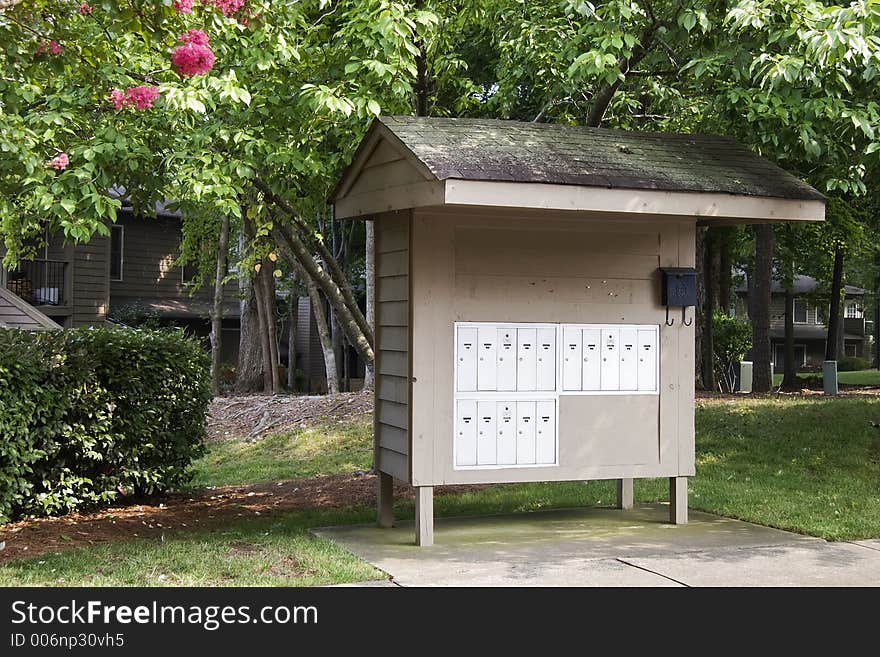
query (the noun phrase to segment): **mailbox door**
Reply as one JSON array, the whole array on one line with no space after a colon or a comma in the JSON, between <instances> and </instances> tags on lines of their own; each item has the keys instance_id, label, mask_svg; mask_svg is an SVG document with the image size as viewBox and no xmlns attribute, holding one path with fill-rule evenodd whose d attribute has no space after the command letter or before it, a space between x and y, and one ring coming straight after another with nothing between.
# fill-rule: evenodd
<instances>
[{"instance_id":1,"label":"mailbox door","mask_svg":"<svg viewBox=\"0 0 880 657\"><path fill-rule=\"evenodd\" d=\"M517 369L516 364L516 329L499 329L497 333L497 372L496 383L498 391L512 391L516 390L516 373Z\"/></svg>"},{"instance_id":2,"label":"mailbox door","mask_svg":"<svg viewBox=\"0 0 880 657\"><path fill-rule=\"evenodd\" d=\"M620 342L618 347L619 353L619 390L624 391L636 391L638 388L638 333L637 329L632 328L620 329Z\"/></svg>"},{"instance_id":3,"label":"mailbox door","mask_svg":"<svg viewBox=\"0 0 880 657\"><path fill-rule=\"evenodd\" d=\"M477 402L469 400L460 400L457 405L456 430L456 466L472 466L477 464Z\"/></svg>"},{"instance_id":4,"label":"mailbox door","mask_svg":"<svg viewBox=\"0 0 880 657\"><path fill-rule=\"evenodd\" d=\"M534 464L536 461L536 443L535 402L516 402L517 429L516 452L516 464Z\"/></svg>"},{"instance_id":5,"label":"mailbox door","mask_svg":"<svg viewBox=\"0 0 880 657\"><path fill-rule=\"evenodd\" d=\"M536 329L519 328L517 331L517 384L516 389L519 391L534 391L536 387L537 361L536 348Z\"/></svg>"},{"instance_id":6,"label":"mailbox door","mask_svg":"<svg viewBox=\"0 0 880 657\"><path fill-rule=\"evenodd\" d=\"M556 405L554 401L540 401L536 403L536 463L541 464L552 464L556 462Z\"/></svg>"},{"instance_id":7,"label":"mailbox door","mask_svg":"<svg viewBox=\"0 0 880 657\"><path fill-rule=\"evenodd\" d=\"M497 439L496 416L496 402L490 401L480 401L477 405L477 465L495 465L497 461Z\"/></svg>"},{"instance_id":8,"label":"mailbox door","mask_svg":"<svg viewBox=\"0 0 880 657\"><path fill-rule=\"evenodd\" d=\"M595 391L600 390L600 369L602 355L601 340L601 333L599 329L584 329L582 333L582 390L589 391Z\"/></svg>"},{"instance_id":9,"label":"mailbox door","mask_svg":"<svg viewBox=\"0 0 880 657\"><path fill-rule=\"evenodd\" d=\"M653 330L639 330L638 367L638 389L641 391L657 391L657 366L658 362L657 353L657 333Z\"/></svg>"},{"instance_id":10,"label":"mailbox door","mask_svg":"<svg viewBox=\"0 0 880 657\"><path fill-rule=\"evenodd\" d=\"M497 465L513 465L517 463L516 436L516 417L515 404L511 402L498 402L496 408L497 442Z\"/></svg>"},{"instance_id":11,"label":"mailbox door","mask_svg":"<svg viewBox=\"0 0 880 657\"><path fill-rule=\"evenodd\" d=\"M617 329L603 329L601 332L602 358L601 363L601 390L606 391L614 391L619 390L619 345L620 331Z\"/></svg>"},{"instance_id":12,"label":"mailbox door","mask_svg":"<svg viewBox=\"0 0 880 657\"><path fill-rule=\"evenodd\" d=\"M574 391L581 390L581 355L582 333L581 329L569 327L563 328L562 363L562 386L564 391Z\"/></svg>"},{"instance_id":13,"label":"mailbox door","mask_svg":"<svg viewBox=\"0 0 880 657\"><path fill-rule=\"evenodd\" d=\"M478 329L469 327L460 327L457 331L457 391L475 391L477 387L477 351Z\"/></svg>"},{"instance_id":14,"label":"mailbox door","mask_svg":"<svg viewBox=\"0 0 880 657\"><path fill-rule=\"evenodd\" d=\"M556 389L556 330L553 328L538 328L537 333L537 390L542 391L552 391Z\"/></svg>"},{"instance_id":15,"label":"mailbox door","mask_svg":"<svg viewBox=\"0 0 880 657\"><path fill-rule=\"evenodd\" d=\"M498 330L493 326L480 326L478 329L478 345L477 349L478 357L477 367L478 373L477 377L478 387L477 389L481 391L492 391L496 390L497 364L497 355L496 345Z\"/></svg>"}]
</instances>

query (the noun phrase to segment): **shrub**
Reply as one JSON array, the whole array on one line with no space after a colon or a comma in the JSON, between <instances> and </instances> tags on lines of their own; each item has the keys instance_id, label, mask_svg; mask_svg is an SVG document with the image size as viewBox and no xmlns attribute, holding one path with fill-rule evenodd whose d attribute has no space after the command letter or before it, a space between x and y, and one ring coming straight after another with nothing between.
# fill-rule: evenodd
<instances>
[{"instance_id":1,"label":"shrub","mask_svg":"<svg viewBox=\"0 0 880 657\"><path fill-rule=\"evenodd\" d=\"M104 328L32 333L3 329L0 334L0 522L22 515L52 515L105 504L126 496L161 493L187 482L189 463L203 452L204 420L210 398L209 357L196 341L173 329L159 330Z\"/></svg>"},{"instance_id":2,"label":"shrub","mask_svg":"<svg viewBox=\"0 0 880 657\"><path fill-rule=\"evenodd\" d=\"M858 371L870 369L871 365L867 360L856 357L843 357L838 362L837 369L842 372L849 371Z\"/></svg>"},{"instance_id":3,"label":"shrub","mask_svg":"<svg viewBox=\"0 0 880 657\"><path fill-rule=\"evenodd\" d=\"M752 331L749 323L718 311L713 314L713 357L716 380L724 392L732 392L735 381L735 366L744 356L751 346Z\"/></svg>"}]
</instances>

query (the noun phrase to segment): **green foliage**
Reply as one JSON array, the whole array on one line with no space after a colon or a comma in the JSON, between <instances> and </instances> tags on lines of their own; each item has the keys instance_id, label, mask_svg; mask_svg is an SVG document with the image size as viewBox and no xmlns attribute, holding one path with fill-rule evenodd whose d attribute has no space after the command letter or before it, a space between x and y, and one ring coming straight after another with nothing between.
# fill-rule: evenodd
<instances>
[{"instance_id":1,"label":"green foliage","mask_svg":"<svg viewBox=\"0 0 880 657\"><path fill-rule=\"evenodd\" d=\"M845 357L838 360L837 370L841 372L851 372L867 370L871 368L871 364L866 359L855 357Z\"/></svg>"},{"instance_id":2,"label":"green foliage","mask_svg":"<svg viewBox=\"0 0 880 657\"><path fill-rule=\"evenodd\" d=\"M211 397L208 358L200 345L177 330L150 331L137 329L84 329L36 333L0 329L0 471L0 522L21 515L51 515L106 504L125 496L159 493L187 482L189 463L201 454L205 415Z\"/></svg>"},{"instance_id":3,"label":"green foliage","mask_svg":"<svg viewBox=\"0 0 880 657\"><path fill-rule=\"evenodd\" d=\"M732 392L734 380L734 367L744 356L751 346L752 332L751 325L747 322L717 311L713 316L713 356L716 379L726 392Z\"/></svg>"}]
</instances>

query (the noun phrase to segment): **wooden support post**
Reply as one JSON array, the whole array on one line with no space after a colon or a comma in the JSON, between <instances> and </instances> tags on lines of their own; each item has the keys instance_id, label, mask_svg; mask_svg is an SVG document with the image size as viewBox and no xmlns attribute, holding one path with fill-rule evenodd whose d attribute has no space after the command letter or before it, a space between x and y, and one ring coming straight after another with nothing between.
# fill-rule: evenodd
<instances>
[{"instance_id":1,"label":"wooden support post","mask_svg":"<svg viewBox=\"0 0 880 657\"><path fill-rule=\"evenodd\" d=\"M623 478L617 480L617 508L623 510L631 510L634 505L634 480L631 478Z\"/></svg>"},{"instance_id":2,"label":"wooden support post","mask_svg":"<svg viewBox=\"0 0 880 657\"><path fill-rule=\"evenodd\" d=\"M429 486L421 486L415 488L415 513L416 545L424 547L433 545L433 487Z\"/></svg>"},{"instance_id":3,"label":"wooden support post","mask_svg":"<svg viewBox=\"0 0 880 657\"><path fill-rule=\"evenodd\" d=\"M687 477L669 477L670 491L670 522L673 524L687 524L688 520L688 500Z\"/></svg>"},{"instance_id":4,"label":"wooden support post","mask_svg":"<svg viewBox=\"0 0 880 657\"><path fill-rule=\"evenodd\" d=\"M380 471L378 476L377 491L378 521L378 526L382 528L390 528L393 524L393 476Z\"/></svg>"}]
</instances>

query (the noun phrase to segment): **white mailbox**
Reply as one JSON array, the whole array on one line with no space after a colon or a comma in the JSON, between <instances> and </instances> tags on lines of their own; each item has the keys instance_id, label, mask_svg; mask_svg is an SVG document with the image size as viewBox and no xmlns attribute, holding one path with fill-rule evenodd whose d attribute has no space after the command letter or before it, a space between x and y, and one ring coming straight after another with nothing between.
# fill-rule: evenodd
<instances>
[{"instance_id":1,"label":"white mailbox","mask_svg":"<svg viewBox=\"0 0 880 657\"><path fill-rule=\"evenodd\" d=\"M497 465L516 465L516 425L515 404L511 402L499 402L496 407L497 429Z\"/></svg>"},{"instance_id":2,"label":"white mailbox","mask_svg":"<svg viewBox=\"0 0 880 657\"><path fill-rule=\"evenodd\" d=\"M580 389L586 391L597 391L601 389L600 380L600 367L602 359L601 336L601 331L598 329L582 329L582 385Z\"/></svg>"},{"instance_id":3,"label":"white mailbox","mask_svg":"<svg viewBox=\"0 0 880 657\"><path fill-rule=\"evenodd\" d=\"M477 465L477 424L476 420L477 402L472 400L459 400L457 404L455 458L456 466L472 466Z\"/></svg>"},{"instance_id":4,"label":"white mailbox","mask_svg":"<svg viewBox=\"0 0 880 657\"><path fill-rule=\"evenodd\" d=\"M517 385L516 389L519 391L534 391L536 388L536 376L537 358L535 344L536 346L536 329L526 328L517 328Z\"/></svg>"},{"instance_id":5,"label":"white mailbox","mask_svg":"<svg viewBox=\"0 0 880 657\"><path fill-rule=\"evenodd\" d=\"M476 465L495 465L497 461L497 439L496 416L496 403L492 401L479 401L477 405L477 450Z\"/></svg>"},{"instance_id":6,"label":"white mailbox","mask_svg":"<svg viewBox=\"0 0 880 657\"><path fill-rule=\"evenodd\" d=\"M604 391L615 391L619 390L619 329L606 329L601 330L601 344L600 389Z\"/></svg>"},{"instance_id":7,"label":"white mailbox","mask_svg":"<svg viewBox=\"0 0 880 657\"><path fill-rule=\"evenodd\" d=\"M618 389L622 391L636 391L638 388L638 381L637 377L638 371L638 330L635 328L622 328L619 333L620 339L618 348L619 352L619 385Z\"/></svg>"},{"instance_id":8,"label":"white mailbox","mask_svg":"<svg viewBox=\"0 0 880 657\"><path fill-rule=\"evenodd\" d=\"M528 465L536 463L536 439L535 402L518 401L516 405L517 427L516 452L516 461L518 465Z\"/></svg>"},{"instance_id":9,"label":"white mailbox","mask_svg":"<svg viewBox=\"0 0 880 657\"><path fill-rule=\"evenodd\" d=\"M537 359L536 389L540 391L556 391L556 375L557 361L556 340L557 328L540 328L536 329L537 341L536 349Z\"/></svg>"},{"instance_id":10,"label":"white mailbox","mask_svg":"<svg viewBox=\"0 0 880 657\"><path fill-rule=\"evenodd\" d=\"M454 395L456 402L455 469L543 467L559 465L559 397L565 395L596 395L657 394L659 368L658 325L591 324L528 324L469 322L455 325L456 360Z\"/></svg>"},{"instance_id":11,"label":"white mailbox","mask_svg":"<svg viewBox=\"0 0 880 657\"><path fill-rule=\"evenodd\" d=\"M502 391L512 391L516 390L517 377L516 346L516 330L509 328L497 329L497 390Z\"/></svg>"},{"instance_id":12,"label":"white mailbox","mask_svg":"<svg viewBox=\"0 0 880 657\"><path fill-rule=\"evenodd\" d=\"M536 401L536 464L554 464L556 460L556 401Z\"/></svg>"},{"instance_id":13,"label":"white mailbox","mask_svg":"<svg viewBox=\"0 0 880 657\"><path fill-rule=\"evenodd\" d=\"M563 332L562 363L563 389L567 391L574 391L581 390L581 380L582 370L581 361L582 339L582 329L575 327L564 327Z\"/></svg>"},{"instance_id":14,"label":"white mailbox","mask_svg":"<svg viewBox=\"0 0 880 657\"><path fill-rule=\"evenodd\" d=\"M463 328L458 329L456 346L457 358L457 391L477 391L477 350L478 330L474 328Z\"/></svg>"},{"instance_id":15,"label":"white mailbox","mask_svg":"<svg viewBox=\"0 0 880 657\"><path fill-rule=\"evenodd\" d=\"M477 389L481 391L495 391L497 386L497 353L496 344L498 333L494 326L478 326L477 353Z\"/></svg>"},{"instance_id":16,"label":"white mailbox","mask_svg":"<svg viewBox=\"0 0 880 657\"><path fill-rule=\"evenodd\" d=\"M657 348L657 332L654 330L648 330L640 329L638 333L638 390L643 391L657 391L657 386L658 363Z\"/></svg>"}]
</instances>

